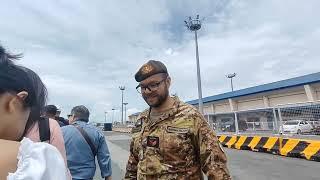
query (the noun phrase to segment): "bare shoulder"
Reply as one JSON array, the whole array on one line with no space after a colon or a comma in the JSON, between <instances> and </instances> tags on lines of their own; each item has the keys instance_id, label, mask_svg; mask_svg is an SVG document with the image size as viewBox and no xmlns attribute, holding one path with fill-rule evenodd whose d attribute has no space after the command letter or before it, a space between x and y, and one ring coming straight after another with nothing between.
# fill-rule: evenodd
<instances>
[{"instance_id":1,"label":"bare shoulder","mask_svg":"<svg viewBox=\"0 0 320 180\"><path fill-rule=\"evenodd\" d=\"M17 167L17 157L20 145L20 143L15 141L9 141L0 139L0 147L5 147L7 148L3 148L0 152L0 179L6 179L8 172L15 172Z\"/></svg>"},{"instance_id":2,"label":"bare shoulder","mask_svg":"<svg viewBox=\"0 0 320 180\"><path fill-rule=\"evenodd\" d=\"M60 127L59 123L55 120L50 118L49 119L49 123L50 127L55 128Z\"/></svg>"},{"instance_id":3,"label":"bare shoulder","mask_svg":"<svg viewBox=\"0 0 320 180\"><path fill-rule=\"evenodd\" d=\"M50 132L53 133L62 131L61 130L60 125L59 124L56 120L52 119L49 119Z\"/></svg>"}]
</instances>

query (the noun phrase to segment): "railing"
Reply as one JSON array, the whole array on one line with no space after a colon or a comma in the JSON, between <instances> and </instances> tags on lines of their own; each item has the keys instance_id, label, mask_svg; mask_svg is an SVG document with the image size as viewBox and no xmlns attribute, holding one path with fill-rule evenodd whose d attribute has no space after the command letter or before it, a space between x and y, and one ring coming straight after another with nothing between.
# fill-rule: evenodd
<instances>
[{"instance_id":1,"label":"railing","mask_svg":"<svg viewBox=\"0 0 320 180\"><path fill-rule=\"evenodd\" d=\"M296 133L311 134L320 134L320 102L314 102L312 103L304 103L281 105L273 108L259 109L254 109L246 111L238 111L230 113L216 114L206 114L205 117L209 122L212 128L218 133L233 133L237 134L246 133L251 133L253 134L266 133L276 134L285 133L282 127L286 127L286 122L289 121L302 121L302 122L298 129L301 129L301 132L299 131ZM303 126L307 127L307 129L302 130Z\"/></svg>"}]
</instances>

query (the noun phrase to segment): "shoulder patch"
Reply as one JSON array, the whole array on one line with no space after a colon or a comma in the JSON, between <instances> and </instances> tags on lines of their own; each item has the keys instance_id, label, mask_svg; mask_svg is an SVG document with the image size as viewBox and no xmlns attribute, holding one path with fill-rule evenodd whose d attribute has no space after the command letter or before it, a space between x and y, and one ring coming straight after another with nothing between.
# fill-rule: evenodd
<instances>
[{"instance_id":1,"label":"shoulder patch","mask_svg":"<svg viewBox=\"0 0 320 180\"><path fill-rule=\"evenodd\" d=\"M147 146L150 147L159 148L159 137L153 136L147 136Z\"/></svg>"}]
</instances>

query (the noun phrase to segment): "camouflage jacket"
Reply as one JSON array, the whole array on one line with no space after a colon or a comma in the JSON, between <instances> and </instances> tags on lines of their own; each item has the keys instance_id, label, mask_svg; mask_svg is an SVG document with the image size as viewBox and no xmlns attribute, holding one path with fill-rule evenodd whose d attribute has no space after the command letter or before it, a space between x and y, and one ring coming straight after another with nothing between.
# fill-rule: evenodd
<instances>
[{"instance_id":1,"label":"camouflage jacket","mask_svg":"<svg viewBox=\"0 0 320 180\"><path fill-rule=\"evenodd\" d=\"M210 178L216 180L227 180L231 179L226 164L227 161L226 156L221 147L215 134L201 114L192 106L182 102L177 98L175 98L174 108L168 112L163 114L157 119L151 123L149 117L149 110L143 111L138 119L143 122L139 131L134 133L132 139L130 146L130 154L126 169L125 179L136 179L140 180L159 179L163 179L167 180L172 179L203 179L202 171Z\"/></svg>"}]
</instances>

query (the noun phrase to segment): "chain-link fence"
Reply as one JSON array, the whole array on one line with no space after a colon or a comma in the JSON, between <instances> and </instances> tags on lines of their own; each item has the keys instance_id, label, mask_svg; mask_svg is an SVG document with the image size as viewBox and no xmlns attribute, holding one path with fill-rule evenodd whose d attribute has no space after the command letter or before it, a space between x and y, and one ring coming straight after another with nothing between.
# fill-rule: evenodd
<instances>
[{"instance_id":1,"label":"chain-link fence","mask_svg":"<svg viewBox=\"0 0 320 180\"><path fill-rule=\"evenodd\" d=\"M280 127L279 131L284 133L307 134L320 134L320 103L318 102L316 103L292 104L278 107L279 117L280 123Z\"/></svg>"},{"instance_id":2,"label":"chain-link fence","mask_svg":"<svg viewBox=\"0 0 320 180\"><path fill-rule=\"evenodd\" d=\"M224 114L209 114L205 116L211 125L213 129L217 132L236 132L235 127L235 117L234 113L228 113Z\"/></svg>"},{"instance_id":3,"label":"chain-link fence","mask_svg":"<svg viewBox=\"0 0 320 180\"><path fill-rule=\"evenodd\" d=\"M284 105L273 108L259 109L244 111L239 111L231 113L217 114L210 114L204 115L214 130L219 133L232 133L257 134L264 133L271 134L269 133L277 134L281 133L286 134L315 134L320 135L320 101L315 103L293 104Z\"/></svg>"},{"instance_id":4,"label":"chain-link fence","mask_svg":"<svg viewBox=\"0 0 320 180\"><path fill-rule=\"evenodd\" d=\"M274 109L256 109L258 110L244 111L239 112L235 113L237 114L239 132L254 133L270 133L275 132L276 126L276 121L275 114L273 110Z\"/></svg>"}]
</instances>

